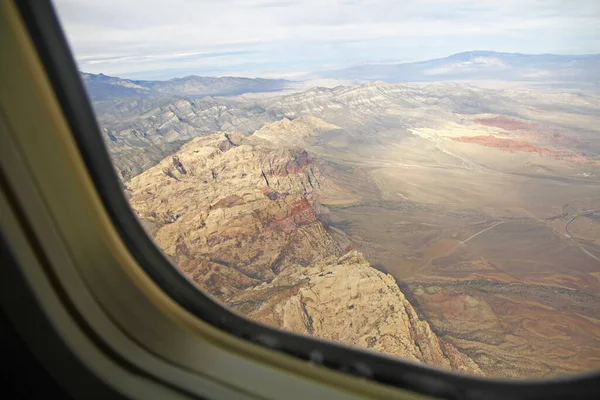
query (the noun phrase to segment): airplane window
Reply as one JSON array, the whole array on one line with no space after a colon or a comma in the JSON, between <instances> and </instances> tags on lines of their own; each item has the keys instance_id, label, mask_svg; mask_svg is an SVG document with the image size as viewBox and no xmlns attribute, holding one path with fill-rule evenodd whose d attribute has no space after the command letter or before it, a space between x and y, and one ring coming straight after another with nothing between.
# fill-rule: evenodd
<instances>
[{"instance_id":1,"label":"airplane window","mask_svg":"<svg viewBox=\"0 0 600 400\"><path fill-rule=\"evenodd\" d=\"M55 0L54 4L75 57L106 145L127 200L147 233L184 276L200 290L232 310L262 324L461 373L492 378L539 379L590 372L600 368L600 46L597 23L600 13L597 1L557 2L390 1L364 0L289 1L235 0L192 2Z\"/></svg>"}]
</instances>

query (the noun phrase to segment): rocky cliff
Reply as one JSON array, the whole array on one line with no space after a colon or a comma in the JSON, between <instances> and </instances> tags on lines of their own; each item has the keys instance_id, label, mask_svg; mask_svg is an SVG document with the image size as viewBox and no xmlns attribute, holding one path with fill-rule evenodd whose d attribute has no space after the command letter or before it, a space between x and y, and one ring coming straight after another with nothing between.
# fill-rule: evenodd
<instances>
[{"instance_id":1,"label":"rocky cliff","mask_svg":"<svg viewBox=\"0 0 600 400\"><path fill-rule=\"evenodd\" d=\"M319 202L325 187L329 193L340 189L316 167L310 154L300 148L275 148L264 138L245 137L231 132L220 132L209 136L192 139L177 152L165 158L156 165L127 182L127 190L132 207L147 227L159 247L174 260L185 275L199 287L229 306L260 322L296 332L315 336L460 371L480 373L479 367L467 356L438 338L427 323L419 318L391 276L378 271L369 264L360 252L344 250L319 221L327 217L328 210ZM300 122L316 127L332 128L327 124L316 119Z\"/></svg>"},{"instance_id":2,"label":"rocky cliff","mask_svg":"<svg viewBox=\"0 0 600 400\"><path fill-rule=\"evenodd\" d=\"M324 179L318 170L313 167L306 151L299 149L271 149L256 145L242 136L229 133L221 133L191 140L181 150L128 182L131 205L148 226L154 226L156 243L203 287L213 286L209 291L225 300L239 289L250 285L272 280L284 266L291 264L307 265L329 255L340 255L340 250L317 219L317 213L326 211L316 200L316 189ZM217 280L231 282L233 278L237 283L233 285L218 285Z\"/></svg>"},{"instance_id":3,"label":"rocky cliff","mask_svg":"<svg viewBox=\"0 0 600 400\"><path fill-rule=\"evenodd\" d=\"M168 154L173 153L184 143L193 138L221 131L233 130L247 134L255 131L268 122L278 121L281 117L274 112L268 111L261 107L251 104L244 104L207 97L200 99L173 98L141 98L93 103L108 148L118 172L122 180L127 180L154 165Z\"/></svg>"},{"instance_id":4,"label":"rocky cliff","mask_svg":"<svg viewBox=\"0 0 600 400\"><path fill-rule=\"evenodd\" d=\"M232 298L229 304L256 320L276 327L401 357L408 360L425 362L441 367L480 375L480 370L476 363L453 346L440 340L432 331L428 323L420 319L397 285L393 277L376 270L366 260L360 252L353 250L340 257L332 256L305 267L293 265L285 269L271 281L244 290Z\"/></svg>"}]
</instances>

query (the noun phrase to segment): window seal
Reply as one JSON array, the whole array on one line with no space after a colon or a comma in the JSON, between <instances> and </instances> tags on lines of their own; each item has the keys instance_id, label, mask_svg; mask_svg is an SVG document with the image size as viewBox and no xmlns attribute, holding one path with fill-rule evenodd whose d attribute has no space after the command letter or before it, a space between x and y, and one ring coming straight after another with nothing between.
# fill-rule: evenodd
<instances>
[{"instance_id":1,"label":"window seal","mask_svg":"<svg viewBox=\"0 0 600 400\"><path fill-rule=\"evenodd\" d=\"M164 292L186 310L221 330L271 349L280 351L311 362L311 354L320 353L326 367L385 384L425 394L447 398L485 399L584 398L597 396L600 392L600 373L595 373L536 381L519 381L469 376L347 346L283 331L254 322L233 312L215 301L192 285L171 263L154 244L135 217L123 193L77 68L53 8L49 0L25 0L15 2L47 74L89 173L105 208L125 245L142 268Z\"/></svg>"}]
</instances>

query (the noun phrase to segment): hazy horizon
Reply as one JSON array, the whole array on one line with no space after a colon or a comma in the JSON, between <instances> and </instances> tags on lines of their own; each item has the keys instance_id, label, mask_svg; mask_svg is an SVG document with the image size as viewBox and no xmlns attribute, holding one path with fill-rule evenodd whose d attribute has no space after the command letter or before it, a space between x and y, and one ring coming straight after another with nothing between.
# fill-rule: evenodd
<instances>
[{"instance_id":1,"label":"hazy horizon","mask_svg":"<svg viewBox=\"0 0 600 400\"><path fill-rule=\"evenodd\" d=\"M163 81L176 79L180 79L192 76L196 76L214 78L232 77L233 78L245 78L280 79L299 82L307 80L320 79L320 77L311 75L317 71L312 71L307 73L285 74L264 76L260 75L248 75L232 74L210 75L198 74L193 72L186 74L179 74L167 77L147 78L132 78L125 76L114 74L109 74L102 71L94 72L80 70L80 72L89 74L102 75L133 80L156 80ZM534 55L540 56L551 55L558 55L550 53L540 53L536 54L528 53L513 53L497 52L486 50L476 49L478 50L469 50L464 52L451 54L433 59L420 59L412 61L381 62L373 61L367 61L361 64L354 64L346 66L328 69L332 72L350 67L376 65L397 65L407 63L417 63L450 57L459 54L466 53L489 52L501 54L515 54L527 56ZM566 56L580 57L591 56L600 56L600 53L591 53L589 54L560 54ZM328 71L325 69L321 69L320 72Z\"/></svg>"},{"instance_id":2,"label":"hazy horizon","mask_svg":"<svg viewBox=\"0 0 600 400\"><path fill-rule=\"evenodd\" d=\"M114 0L98 3L88 0L56 0L55 5L82 71L134 79L166 79L190 75L215 76L239 76L273 78L290 78L315 71L328 70L370 63L404 63L445 57L452 54L479 49L501 52L531 54L600 54L600 29L596 23L600 15L600 5L594 0L567 2L558 0L525 2L513 0L502 2L462 0L429 0L398 3L384 0L329 0L325 1L257 0L239 0L191 2L180 0L168 3L151 1L118 2Z\"/></svg>"}]
</instances>

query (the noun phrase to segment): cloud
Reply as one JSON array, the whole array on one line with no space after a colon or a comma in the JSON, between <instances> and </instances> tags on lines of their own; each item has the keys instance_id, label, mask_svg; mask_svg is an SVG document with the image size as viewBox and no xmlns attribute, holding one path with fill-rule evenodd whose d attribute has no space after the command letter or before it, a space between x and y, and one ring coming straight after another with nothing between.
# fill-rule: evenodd
<instances>
[{"instance_id":1,"label":"cloud","mask_svg":"<svg viewBox=\"0 0 600 400\"><path fill-rule=\"evenodd\" d=\"M369 62L440 57L456 52L478 49L532 53L597 53L600 48L600 6L597 0L529 0L426 0L410 1L376 0L212 0L205 1L173 0L168 2L152 0L56 0L55 5L81 69L115 75L143 77L145 72L154 74L158 71L189 71L193 73L264 75L288 73Z\"/></svg>"},{"instance_id":2,"label":"cloud","mask_svg":"<svg viewBox=\"0 0 600 400\"><path fill-rule=\"evenodd\" d=\"M457 74L469 72L484 71L503 69L510 67L503 63L500 59L493 57L476 57L468 61L452 63L424 71L424 75L440 75Z\"/></svg>"},{"instance_id":3,"label":"cloud","mask_svg":"<svg viewBox=\"0 0 600 400\"><path fill-rule=\"evenodd\" d=\"M253 2L249 7L254 8L264 8L283 7L290 6L294 4L294 1L290 1L283 0L279 1L266 1L262 2L258 1L257 2Z\"/></svg>"},{"instance_id":4,"label":"cloud","mask_svg":"<svg viewBox=\"0 0 600 400\"><path fill-rule=\"evenodd\" d=\"M80 57L80 62L87 65L108 64L122 64L126 63L151 62L159 60L167 60L173 63L179 63L194 60L213 58L222 58L232 56L253 54L251 51L225 51L221 52L203 52L181 53L153 54L146 55L120 56L116 56L104 55L100 57L94 57L90 56Z\"/></svg>"}]
</instances>

